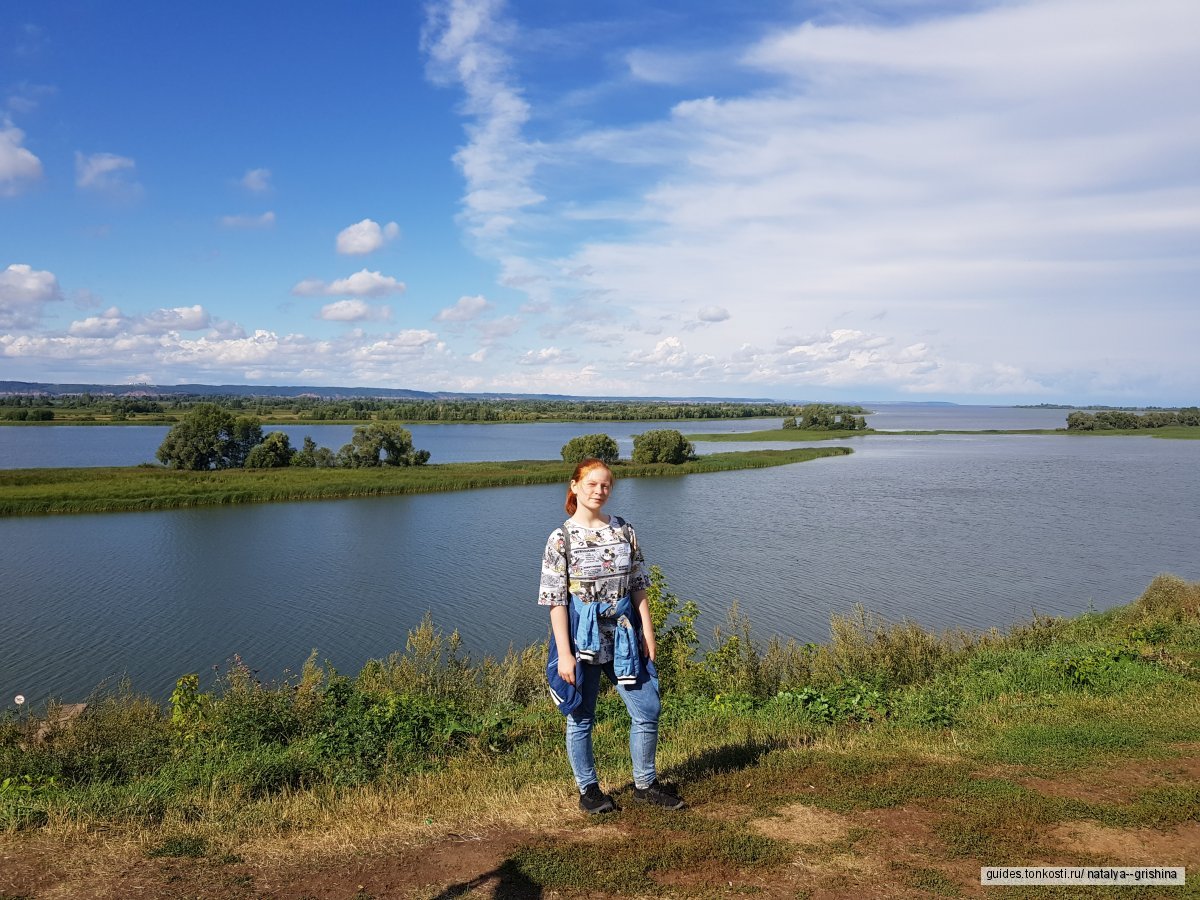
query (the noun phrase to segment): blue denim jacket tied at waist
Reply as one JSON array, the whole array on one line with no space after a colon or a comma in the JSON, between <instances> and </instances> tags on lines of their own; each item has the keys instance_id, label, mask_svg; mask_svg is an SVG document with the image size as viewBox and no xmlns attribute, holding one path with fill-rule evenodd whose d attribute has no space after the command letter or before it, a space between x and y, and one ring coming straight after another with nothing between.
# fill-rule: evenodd
<instances>
[{"instance_id":1,"label":"blue denim jacket tied at waist","mask_svg":"<svg viewBox=\"0 0 1200 900\"><path fill-rule=\"evenodd\" d=\"M613 618L617 621L614 633L613 668L618 684L629 686L636 685L645 679L649 662L643 663L641 653L639 621L629 596L623 597L601 617L601 608L608 604L582 602L576 595L571 595L569 605L569 625L568 632L576 658L576 684L582 683L582 665L593 663L600 649L600 618ZM558 675L558 643L551 636L547 672L551 695L560 711L565 714L573 712L580 702L579 692Z\"/></svg>"}]
</instances>

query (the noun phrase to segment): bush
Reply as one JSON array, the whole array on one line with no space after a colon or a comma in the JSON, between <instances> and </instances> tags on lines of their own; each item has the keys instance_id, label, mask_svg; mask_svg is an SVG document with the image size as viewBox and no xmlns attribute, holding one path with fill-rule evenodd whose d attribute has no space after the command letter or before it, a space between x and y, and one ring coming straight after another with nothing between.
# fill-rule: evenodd
<instances>
[{"instance_id":1,"label":"bush","mask_svg":"<svg viewBox=\"0 0 1200 900\"><path fill-rule=\"evenodd\" d=\"M344 445L338 453L338 465L349 468L387 466L415 466L424 465L430 457L429 451L414 449L411 432L399 425L392 423L373 422L369 425L355 427L351 442Z\"/></svg>"},{"instance_id":2,"label":"bush","mask_svg":"<svg viewBox=\"0 0 1200 900\"><path fill-rule=\"evenodd\" d=\"M563 461L572 465L576 465L585 459L592 458L598 459L608 465L615 464L619 458L619 448L614 439L605 434L592 434L575 437L562 447L561 454Z\"/></svg>"},{"instance_id":3,"label":"bush","mask_svg":"<svg viewBox=\"0 0 1200 900\"><path fill-rule=\"evenodd\" d=\"M279 468L289 466L296 451L291 447L289 437L285 432L273 431L266 435L263 442L252 448L246 458L245 463L245 468Z\"/></svg>"},{"instance_id":4,"label":"bush","mask_svg":"<svg viewBox=\"0 0 1200 900\"><path fill-rule=\"evenodd\" d=\"M679 431L667 429L649 431L633 437L633 448L632 461L636 464L652 464L657 463L680 464L695 458L694 446L685 439Z\"/></svg>"}]
</instances>

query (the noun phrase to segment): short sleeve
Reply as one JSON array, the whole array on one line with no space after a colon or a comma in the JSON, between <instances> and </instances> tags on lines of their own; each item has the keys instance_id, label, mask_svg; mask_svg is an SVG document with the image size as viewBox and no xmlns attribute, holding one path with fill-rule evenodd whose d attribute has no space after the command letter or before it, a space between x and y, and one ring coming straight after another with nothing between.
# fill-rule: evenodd
<instances>
[{"instance_id":1,"label":"short sleeve","mask_svg":"<svg viewBox=\"0 0 1200 900\"><path fill-rule=\"evenodd\" d=\"M545 547L541 569L539 596L538 601L539 605L553 606L566 605L569 601L568 584L564 544L563 530L559 528L550 534Z\"/></svg>"}]
</instances>

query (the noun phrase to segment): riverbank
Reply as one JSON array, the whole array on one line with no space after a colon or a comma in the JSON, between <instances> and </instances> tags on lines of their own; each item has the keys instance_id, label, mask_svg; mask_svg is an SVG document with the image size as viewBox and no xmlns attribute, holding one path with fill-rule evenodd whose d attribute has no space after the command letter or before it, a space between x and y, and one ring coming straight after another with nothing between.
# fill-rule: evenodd
<instances>
[{"instance_id":1,"label":"riverbank","mask_svg":"<svg viewBox=\"0 0 1200 900\"><path fill-rule=\"evenodd\" d=\"M57 468L0 470L0 516L139 511L220 505L426 493L565 482L572 468L560 461L528 461L449 463L409 467L236 469L196 472L175 470L154 466L95 468ZM848 447L802 448L709 454L679 465L636 465L623 461L614 467L617 478L669 477L777 466L851 453Z\"/></svg>"},{"instance_id":2,"label":"riverbank","mask_svg":"<svg viewBox=\"0 0 1200 900\"><path fill-rule=\"evenodd\" d=\"M1111 429L1087 431L1061 428L1051 429L984 429L962 430L945 429L925 430L897 430L881 431L870 429L851 431L833 431L798 429L774 429L749 432L690 434L684 436L689 440L696 442L803 442L864 437L872 435L1047 435L1076 437L1099 436L1138 436L1168 439L1200 439L1200 426L1167 426L1154 429Z\"/></svg>"},{"instance_id":3,"label":"riverbank","mask_svg":"<svg viewBox=\"0 0 1200 900\"><path fill-rule=\"evenodd\" d=\"M631 795L624 707L611 692L598 705L596 740L599 766L621 809L597 821L576 810L561 740L562 720L544 696L544 646L475 663L430 622L410 635L407 649L346 679L312 661L283 685L259 685L248 668L236 666L211 687L180 681L171 716L127 688L92 698L85 714L36 740L37 720L7 713L0 725L0 821L0 893L8 896L293 897L611 896L749 894L766 897L981 896L980 866L1189 866L1186 888L1140 888L1139 897L1198 896L1196 847L1200 845L1200 585L1162 575L1128 606L1067 620L1037 619L1006 632L931 634L910 623L884 623L865 613L833 620L827 644L754 643L743 619L727 622L706 651L696 650L695 613L656 576L654 591L665 702L659 768L689 801L683 813L641 807ZM1037 888L1037 896L1096 896L1097 891ZM1029 889L988 887L985 896L1029 896Z\"/></svg>"}]
</instances>

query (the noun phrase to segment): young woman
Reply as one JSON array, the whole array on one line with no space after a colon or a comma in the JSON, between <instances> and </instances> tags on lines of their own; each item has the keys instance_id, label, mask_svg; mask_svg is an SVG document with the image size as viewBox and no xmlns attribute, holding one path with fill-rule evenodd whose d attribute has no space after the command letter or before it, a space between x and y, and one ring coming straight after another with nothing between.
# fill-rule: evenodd
<instances>
[{"instance_id":1,"label":"young woman","mask_svg":"<svg viewBox=\"0 0 1200 900\"><path fill-rule=\"evenodd\" d=\"M615 801L600 789L592 743L593 720L602 671L617 687L631 718L630 746L636 799L671 809L681 809L684 801L657 780L655 763L660 709L659 685L654 664L656 645L646 592L650 582L633 528L619 517L602 512L613 488L612 471L599 459L586 459L577 466L569 483L565 507L570 518L548 537L542 564L539 604L550 606L552 638L548 671L553 697L567 717L566 734L567 753L580 794L579 807L589 815L613 811Z\"/></svg>"}]
</instances>

